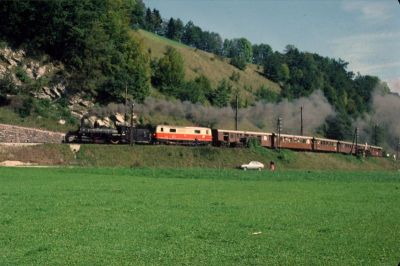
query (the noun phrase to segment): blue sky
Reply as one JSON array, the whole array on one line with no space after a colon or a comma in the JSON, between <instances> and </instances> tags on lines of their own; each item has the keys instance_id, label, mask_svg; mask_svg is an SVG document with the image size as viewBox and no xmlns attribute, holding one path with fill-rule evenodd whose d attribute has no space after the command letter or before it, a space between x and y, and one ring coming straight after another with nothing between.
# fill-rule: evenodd
<instances>
[{"instance_id":1,"label":"blue sky","mask_svg":"<svg viewBox=\"0 0 400 266\"><path fill-rule=\"evenodd\" d=\"M396 0L298 0L156 0L143 0L147 7L158 9L164 18L181 18L185 23L191 20L202 29L217 32L224 38L232 38L245 37L253 43L265 43L270 45L274 50L283 51L287 44L292 44L303 51L315 52L324 56L340 58L350 63L348 69L362 74L376 75L388 83L392 90L400 92L400 3Z\"/></svg>"}]
</instances>

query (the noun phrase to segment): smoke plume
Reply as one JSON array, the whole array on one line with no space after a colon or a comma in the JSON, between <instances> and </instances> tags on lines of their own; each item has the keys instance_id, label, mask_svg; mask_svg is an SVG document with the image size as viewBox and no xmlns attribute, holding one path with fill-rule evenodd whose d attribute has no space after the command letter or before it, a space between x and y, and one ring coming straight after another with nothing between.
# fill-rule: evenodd
<instances>
[{"instance_id":1,"label":"smoke plume","mask_svg":"<svg viewBox=\"0 0 400 266\"><path fill-rule=\"evenodd\" d=\"M379 130L379 132L382 143L377 144L382 145L389 150L395 150L398 141L398 137L400 137L400 95L391 93L389 94L383 94L376 90L373 95L373 99L372 103L373 113L365 118L356 122L356 124L360 129L360 137L366 141L373 143L377 134L375 127L376 125Z\"/></svg>"},{"instance_id":2,"label":"smoke plume","mask_svg":"<svg viewBox=\"0 0 400 266\"><path fill-rule=\"evenodd\" d=\"M239 130L262 130L275 132L277 127L277 121L278 117L282 117L283 133L300 134L300 108L303 107L303 114L304 134L313 134L318 127L322 125L328 116L334 114L333 109L326 99L321 91L316 91L307 98L300 98L290 102L286 99L276 104L269 103L267 104L259 102L253 106L239 109L238 116L238 124ZM171 124L176 121L183 120L189 120L195 125L229 129L234 129L235 125L235 110L230 107L219 108L186 102L161 100L162 99L147 98L143 104L136 104L135 111L138 115L143 116L150 120L155 117L162 117L155 123L167 123Z\"/></svg>"}]
</instances>

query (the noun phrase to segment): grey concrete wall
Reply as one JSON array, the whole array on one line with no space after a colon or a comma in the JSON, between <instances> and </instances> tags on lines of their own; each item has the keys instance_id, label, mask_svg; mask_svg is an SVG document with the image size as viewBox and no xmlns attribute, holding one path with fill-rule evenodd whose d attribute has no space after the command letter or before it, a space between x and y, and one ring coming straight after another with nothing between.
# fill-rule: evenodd
<instances>
[{"instance_id":1,"label":"grey concrete wall","mask_svg":"<svg viewBox=\"0 0 400 266\"><path fill-rule=\"evenodd\" d=\"M25 127L9 125L5 124L0 124L0 142L13 143L60 143L63 141L65 134L60 132L55 132L37 129Z\"/></svg>"}]
</instances>

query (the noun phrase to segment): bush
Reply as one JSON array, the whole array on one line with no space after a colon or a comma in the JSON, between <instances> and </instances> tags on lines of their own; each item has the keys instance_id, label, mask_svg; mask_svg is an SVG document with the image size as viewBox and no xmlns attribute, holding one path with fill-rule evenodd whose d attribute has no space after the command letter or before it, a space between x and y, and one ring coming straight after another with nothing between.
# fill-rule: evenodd
<instances>
[{"instance_id":1,"label":"bush","mask_svg":"<svg viewBox=\"0 0 400 266\"><path fill-rule=\"evenodd\" d=\"M231 80L235 82L238 82L240 79L240 73L235 71L234 70L229 78Z\"/></svg>"},{"instance_id":2,"label":"bush","mask_svg":"<svg viewBox=\"0 0 400 266\"><path fill-rule=\"evenodd\" d=\"M279 100L279 94L271 90L264 86L261 86L259 90L256 93L257 100L267 102L272 102L272 103L280 101Z\"/></svg>"},{"instance_id":3,"label":"bush","mask_svg":"<svg viewBox=\"0 0 400 266\"><path fill-rule=\"evenodd\" d=\"M259 139L255 138L249 138L248 140L247 138L247 142L246 144L248 148L253 149L257 149L261 147L261 144Z\"/></svg>"},{"instance_id":4,"label":"bush","mask_svg":"<svg viewBox=\"0 0 400 266\"><path fill-rule=\"evenodd\" d=\"M20 107L16 110L21 117L23 118L28 117L31 113L33 106L33 99L30 97L25 97L22 99L22 103Z\"/></svg>"},{"instance_id":5,"label":"bush","mask_svg":"<svg viewBox=\"0 0 400 266\"><path fill-rule=\"evenodd\" d=\"M18 79L22 82L25 83L31 81L30 77L28 76L26 72L22 67L18 66L17 66L15 70L15 74Z\"/></svg>"},{"instance_id":6,"label":"bush","mask_svg":"<svg viewBox=\"0 0 400 266\"><path fill-rule=\"evenodd\" d=\"M7 98L7 94L12 94L17 92L17 88L13 81L11 74L12 73L7 72L0 80L0 106L9 104L9 102Z\"/></svg>"},{"instance_id":7,"label":"bush","mask_svg":"<svg viewBox=\"0 0 400 266\"><path fill-rule=\"evenodd\" d=\"M3 41L0 41L0 49L3 49L7 47L8 46L7 42Z\"/></svg>"},{"instance_id":8,"label":"bush","mask_svg":"<svg viewBox=\"0 0 400 266\"><path fill-rule=\"evenodd\" d=\"M237 56L232 58L230 63L234 66L241 70L245 70L246 66L247 66L247 62L246 62L245 58Z\"/></svg>"}]
</instances>

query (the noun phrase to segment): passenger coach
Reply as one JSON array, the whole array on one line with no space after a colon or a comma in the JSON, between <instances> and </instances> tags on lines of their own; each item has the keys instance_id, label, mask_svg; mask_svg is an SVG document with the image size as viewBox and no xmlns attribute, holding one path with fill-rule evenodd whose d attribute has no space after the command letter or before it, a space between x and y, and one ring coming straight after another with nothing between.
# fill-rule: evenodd
<instances>
[{"instance_id":1,"label":"passenger coach","mask_svg":"<svg viewBox=\"0 0 400 266\"><path fill-rule=\"evenodd\" d=\"M213 129L212 132L213 141L213 145L218 147L222 146L229 147L244 147L248 145L249 140L254 139L258 140L258 141L262 147L266 147L271 148L272 146L272 133L257 132L247 131L227 130L221 129Z\"/></svg>"},{"instance_id":2,"label":"passenger coach","mask_svg":"<svg viewBox=\"0 0 400 266\"><path fill-rule=\"evenodd\" d=\"M283 134L278 134L274 133L273 136L273 147L276 148L280 148L297 150L308 151L312 151L312 147L313 139L312 137Z\"/></svg>"}]
</instances>

